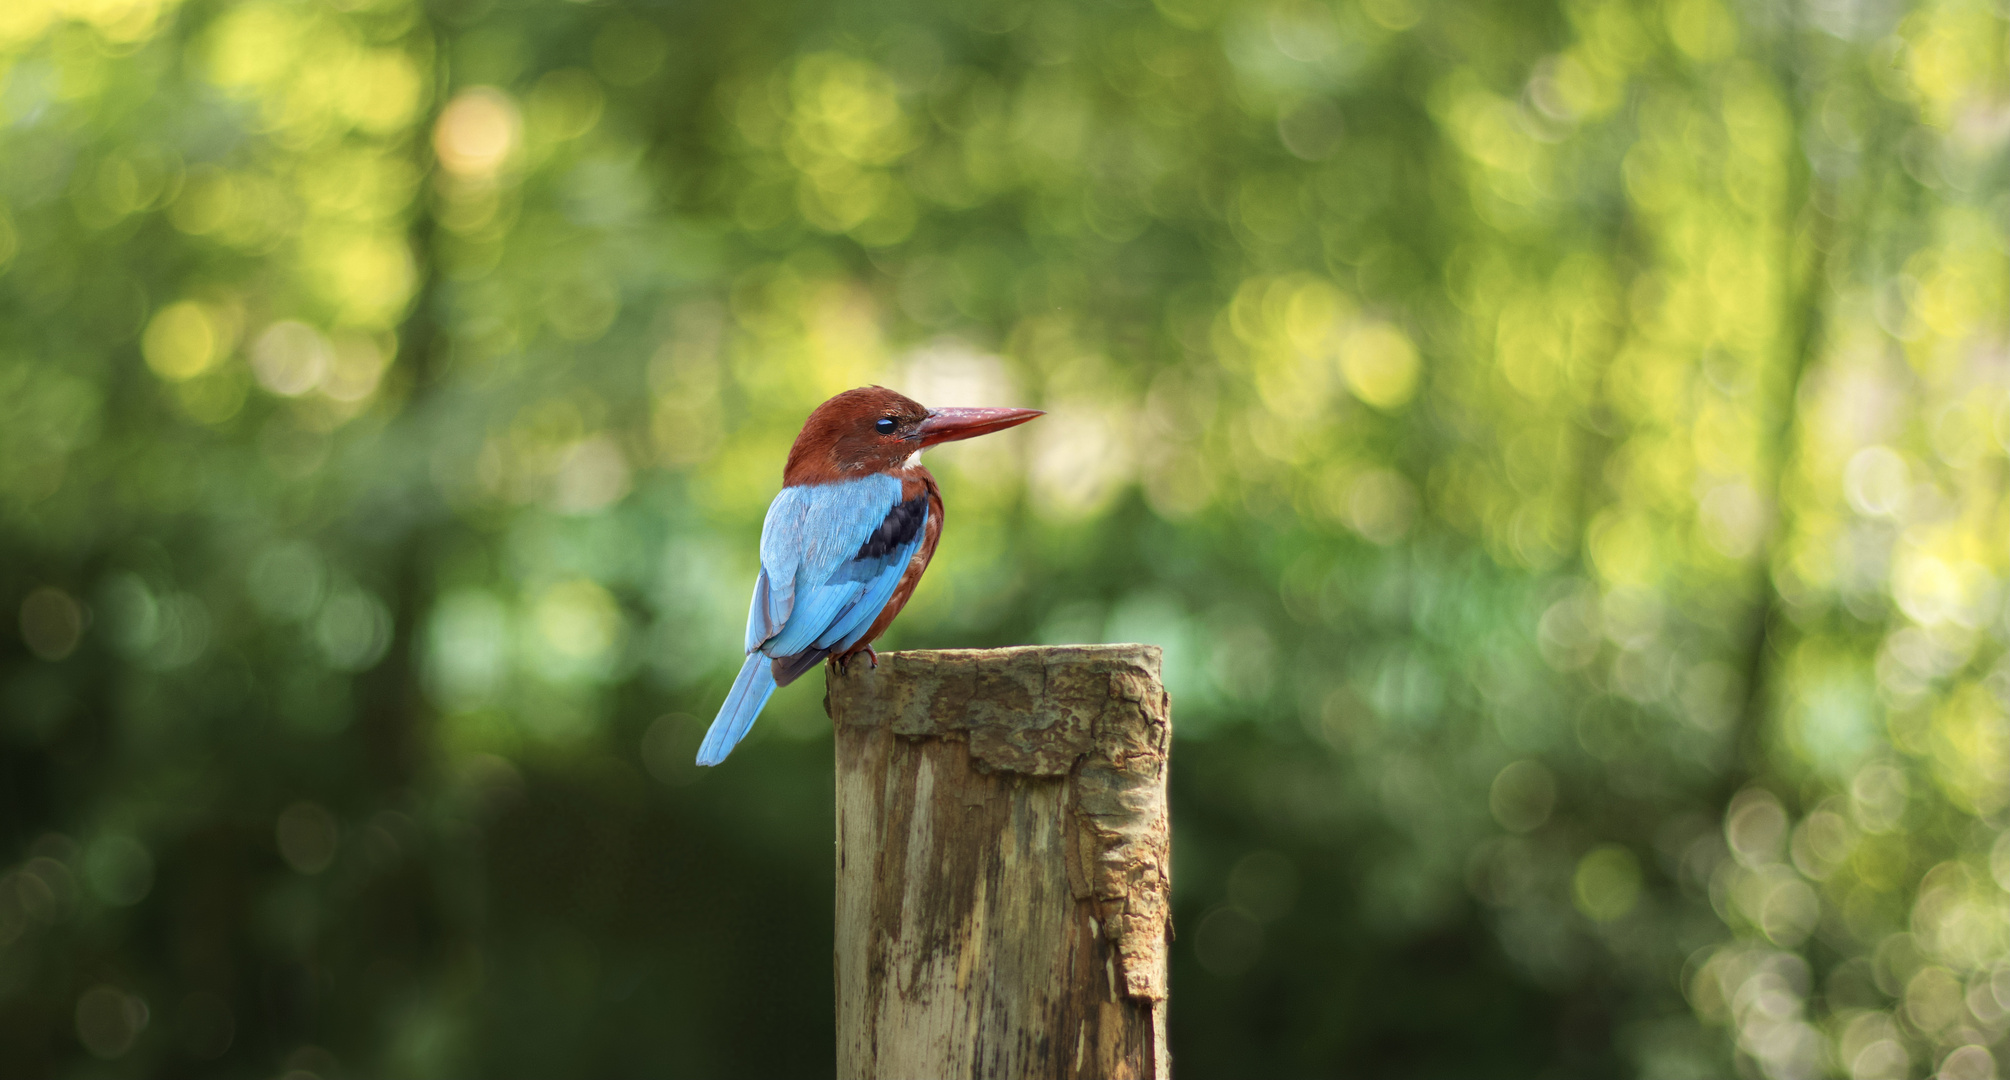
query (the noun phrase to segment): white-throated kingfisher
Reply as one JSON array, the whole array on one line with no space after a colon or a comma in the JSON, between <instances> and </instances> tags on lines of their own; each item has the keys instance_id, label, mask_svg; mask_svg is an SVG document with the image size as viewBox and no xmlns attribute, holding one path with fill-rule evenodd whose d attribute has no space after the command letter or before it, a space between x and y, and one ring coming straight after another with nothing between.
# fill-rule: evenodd
<instances>
[{"instance_id":1,"label":"white-throated kingfisher","mask_svg":"<svg viewBox=\"0 0 2010 1080\"><path fill-rule=\"evenodd\" d=\"M874 659L870 646L903 608L929 564L941 532L944 510L937 482L919 460L925 448L1009 428L1042 415L1040 410L1005 408L928 408L892 390L874 386L839 393L812 412L789 452L781 491L768 508L760 543L760 571L756 579L745 636L746 660L697 754L698 765L719 765L742 739L773 692L829 658L842 661L861 651Z\"/></svg>"}]
</instances>

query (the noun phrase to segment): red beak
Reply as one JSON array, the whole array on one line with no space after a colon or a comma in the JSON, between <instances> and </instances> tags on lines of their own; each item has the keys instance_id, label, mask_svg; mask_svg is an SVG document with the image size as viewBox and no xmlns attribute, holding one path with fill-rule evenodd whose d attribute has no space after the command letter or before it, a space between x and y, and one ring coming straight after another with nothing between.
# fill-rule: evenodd
<instances>
[{"instance_id":1,"label":"red beak","mask_svg":"<svg viewBox=\"0 0 2010 1080\"><path fill-rule=\"evenodd\" d=\"M1007 408L941 408L932 410L918 429L923 447L970 438L1019 425L1044 414L1042 410Z\"/></svg>"}]
</instances>

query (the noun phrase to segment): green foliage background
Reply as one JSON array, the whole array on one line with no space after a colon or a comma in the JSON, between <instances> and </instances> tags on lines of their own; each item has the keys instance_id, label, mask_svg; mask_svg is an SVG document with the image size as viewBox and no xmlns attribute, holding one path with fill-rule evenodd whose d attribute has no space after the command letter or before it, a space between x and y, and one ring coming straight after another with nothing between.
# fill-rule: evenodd
<instances>
[{"instance_id":1,"label":"green foliage background","mask_svg":"<svg viewBox=\"0 0 2010 1080\"><path fill-rule=\"evenodd\" d=\"M0 1068L19 1076L812 1076L831 1067L829 748L815 678L782 693L731 763L700 776L690 755L734 669L761 517L796 425L829 393L878 381L934 404L1042 406L1039 424L933 454L950 512L937 564L887 643L897 648L1136 639L1164 644L1176 713L1175 1059L1188 1075L1992 1077L2010 1019L2005 447L2010 445L2004 11L1981 0L1257 0L643 3L548 0L12 0L0 6L0 594L14 631L0 638Z\"/></svg>"}]
</instances>

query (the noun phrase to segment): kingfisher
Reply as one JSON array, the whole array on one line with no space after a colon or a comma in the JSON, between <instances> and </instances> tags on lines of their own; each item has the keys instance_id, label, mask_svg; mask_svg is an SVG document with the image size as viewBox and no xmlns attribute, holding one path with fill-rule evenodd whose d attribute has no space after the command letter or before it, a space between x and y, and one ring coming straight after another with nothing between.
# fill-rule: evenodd
<instances>
[{"instance_id":1,"label":"kingfisher","mask_svg":"<svg viewBox=\"0 0 2010 1080\"><path fill-rule=\"evenodd\" d=\"M871 644L902 610L929 564L942 531L943 505L937 482L920 460L924 448L1011 428L1044 414L1039 410L1015 408L928 408L894 390L874 385L842 392L814 409L787 455L782 488L768 509L760 542L760 571L755 581L745 636L746 660L697 753L699 766L719 765L744 736L772 694L827 659L842 664L861 651L877 666Z\"/></svg>"}]
</instances>

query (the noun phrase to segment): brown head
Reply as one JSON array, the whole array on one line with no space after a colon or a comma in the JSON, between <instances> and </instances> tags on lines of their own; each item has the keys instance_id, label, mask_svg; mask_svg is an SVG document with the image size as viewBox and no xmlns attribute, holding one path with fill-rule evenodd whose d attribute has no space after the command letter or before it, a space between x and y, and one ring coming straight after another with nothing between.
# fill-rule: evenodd
<instances>
[{"instance_id":1,"label":"brown head","mask_svg":"<svg viewBox=\"0 0 2010 1080\"><path fill-rule=\"evenodd\" d=\"M1039 410L999 408L928 408L894 391L876 385L843 392L821 404L808 418L790 451L783 480L789 486L831 483L899 469L924 448L1012 427L1043 414Z\"/></svg>"}]
</instances>

